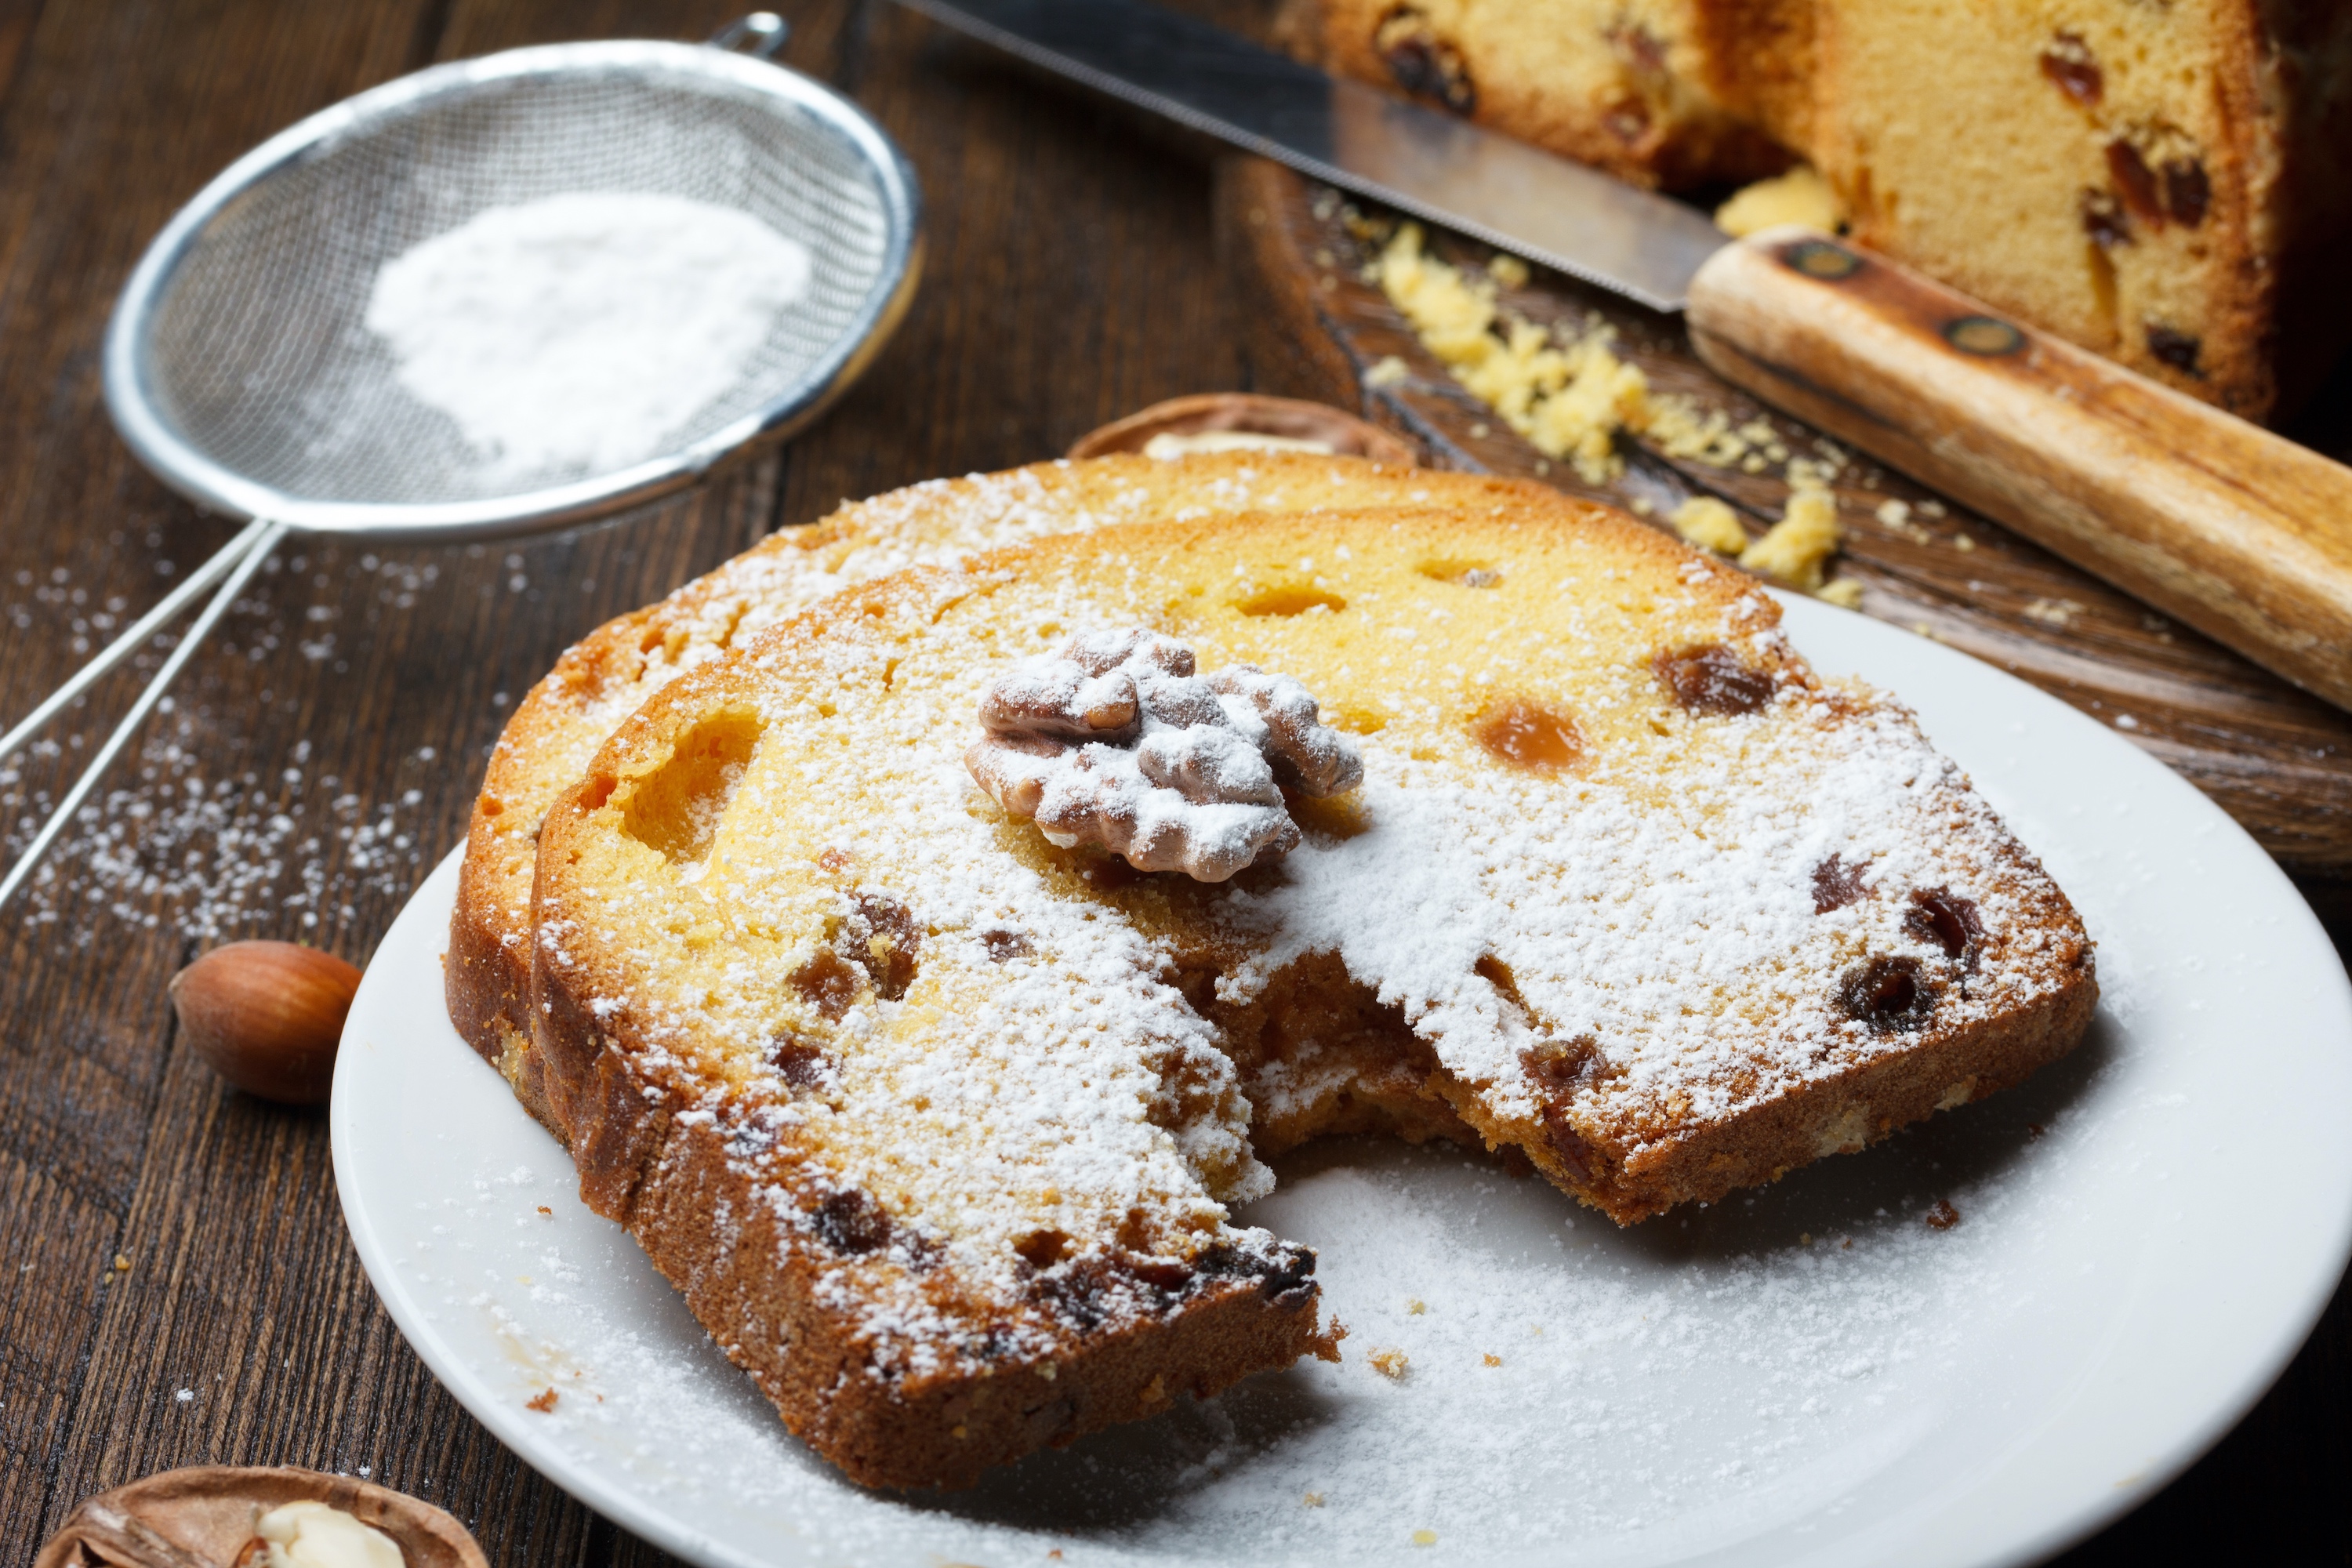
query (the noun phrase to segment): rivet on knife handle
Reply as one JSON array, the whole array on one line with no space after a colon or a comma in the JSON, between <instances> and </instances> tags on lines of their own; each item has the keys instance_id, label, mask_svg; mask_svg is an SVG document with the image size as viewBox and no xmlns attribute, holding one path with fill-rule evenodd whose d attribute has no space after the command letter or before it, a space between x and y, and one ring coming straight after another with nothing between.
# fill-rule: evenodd
<instances>
[{"instance_id":1,"label":"rivet on knife handle","mask_svg":"<svg viewBox=\"0 0 2352 1568\"><path fill-rule=\"evenodd\" d=\"M1695 347L1717 373L1992 518L2340 707L2352 708L2352 469L2063 342L2021 329L1981 303L1843 241L1801 228L1778 228L1724 247L1702 266L1690 288L1689 321Z\"/></svg>"}]
</instances>

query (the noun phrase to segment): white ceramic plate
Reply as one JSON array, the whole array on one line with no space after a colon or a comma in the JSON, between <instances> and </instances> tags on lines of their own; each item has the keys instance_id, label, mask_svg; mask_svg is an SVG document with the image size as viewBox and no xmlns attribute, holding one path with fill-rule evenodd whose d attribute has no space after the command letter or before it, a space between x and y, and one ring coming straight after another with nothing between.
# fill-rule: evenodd
<instances>
[{"instance_id":1,"label":"white ceramic plate","mask_svg":"<svg viewBox=\"0 0 2352 1568\"><path fill-rule=\"evenodd\" d=\"M624 1233L578 1203L567 1160L445 1017L440 965L457 862L445 861L385 937L344 1033L331 1113L338 1189L363 1263L401 1330L458 1399L533 1466L622 1525L701 1564L1247 1563L1993 1564L2041 1557L2148 1496L2234 1423L2285 1363L2325 1305L2352 1246L2352 994L2335 951L2290 884L2242 832L2196 791L2100 725L1979 662L1866 619L1797 600L1787 625L1820 668L1858 673L1903 695L2070 893L2097 942L2104 1003L2086 1045L2024 1087L1719 1205L1622 1231L1546 1187L1461 1155L1354 1141L1307 1150L1249 1218L1318 1248L1328 1303L1352 1331L1341 1366L1313 1363L1008 1468L968 1494L908 1499L858 1491L793 1441ZM1394 1347L1411 1358L1402 1381L1376 1373L1367 1352ZM1922 1223L1939 1198L1963 1216L1948 1230Z\"/></svg>"}]
</instances>

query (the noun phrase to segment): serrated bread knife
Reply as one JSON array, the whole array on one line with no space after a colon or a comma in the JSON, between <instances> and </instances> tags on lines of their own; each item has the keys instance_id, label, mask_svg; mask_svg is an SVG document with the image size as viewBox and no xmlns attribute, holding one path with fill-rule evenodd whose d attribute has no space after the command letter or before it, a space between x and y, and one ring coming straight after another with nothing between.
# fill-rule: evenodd
<instances>
[{"instance_id":1,"label":"serrated bread knife","mask_svg":"<svg viewBox=\"0 0 2352 1568\"><path fill-rule=\"evenodd\" d=\"M916 11L1031 63L1339 186L1620 293L1654 310L1686 312L1694 346L1717 374L2016 531L2338 706L2352 709L2352 470L2074 346L2025 328L1987 306L1842 239L1790 226L1731 242L1696 210L1435 110L1317 70L1217 28L1138 0L901 0Z\"/></svg>"}]
</instances>

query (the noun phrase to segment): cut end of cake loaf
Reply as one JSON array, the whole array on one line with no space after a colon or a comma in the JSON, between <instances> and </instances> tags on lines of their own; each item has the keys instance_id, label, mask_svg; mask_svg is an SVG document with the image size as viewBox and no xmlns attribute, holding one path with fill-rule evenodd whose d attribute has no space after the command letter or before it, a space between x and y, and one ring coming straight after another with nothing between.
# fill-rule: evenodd
<instances>
[{"instance_id":1,"label":"cut end of cake loaf","mask_svg":"<svg viewBox=\"0 0 2352 1568\"><path fill-rule=\"evenodd\" d=\"M1321 0L1318 33L1334 67L1633 180L1676 188L1750 181L1798 155L1821 171L1859 241L2160 382L2258 422L2289 412L2315 387L2352 335L2352 309L2336 260L2352 228L2352 7L2225 0L2196 5L2102 0L2064 11L1954 0Z\"/></svg>"},{"instance_id":2,"label":"cut end of cake loaf","mask_svg":"<svg viewBox=\"0 0 2352 1568\"><path fill-rule=\"evenodd\" d=\"M1544 491L1518 481L1399 469L1355 458L1239 452L1162 461L1130 456L1040 464L1003 473L936 480L846 505L816 525L782 531L656 604L614 619L574 645L520 704L494 748L470 821L445 978L450 1013L461 1035L504 1075L531 1114L563 1138L533 1051L529 1007L532 886L541 821L621 722L667 684L840 589L918 564L940 564L1040 536L1122 523L1237 513L1441 504L1478 510Z\"/></svg>"},{"instance_id":3,"label":"cut end of cake loaf","mask_svg":"<svg viewBox=\"0 0 2352 1568\"><path fill-rule=\"evenodd\" d=\"M616 731L545 820L536 867L533 1016L551 1111L569 1131L588 1201L627 1225L797 1433L863 1481L961 1484L986 1466L1332 1345L1317 1321L1312 1255L1230 1216L1271 1184L1261 1153L1339 1130L1486 1143L1623 1222L1777 1174L2012 1081L2079 1040L2096 994L2089 943L2065 899L1895 703L1816 678L1782 639L1773 602L1749 581L1605 510L1530 496L1514 507L1206 519L1066 534L854 588L670 683ZM976 789L963 765L985 689L1022 660L1134 626L1176 639L1207 669L1245 664L1298 679L1362 752L1364 784L1335 800L1289 800L1305 842L1222 883L1139 871L1097 847L1058 847Z\"/></svg>"}]
</instances>

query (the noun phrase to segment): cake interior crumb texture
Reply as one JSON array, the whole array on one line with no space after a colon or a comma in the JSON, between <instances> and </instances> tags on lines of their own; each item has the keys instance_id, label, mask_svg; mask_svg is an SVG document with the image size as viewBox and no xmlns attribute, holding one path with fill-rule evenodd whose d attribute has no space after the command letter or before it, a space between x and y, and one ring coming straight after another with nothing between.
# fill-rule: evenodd
<instances>
[{"instance_id":1,"label":"cake interior crumb texture","mask_svg":"<svg viewBox=\"0 0 2352 1568\"><path fill-rule=\"evenodd\" d=\"M982 1468L1336 1345L1317 1311L1312 1255L1229 1215L1271 1185L1264 1157L1333 1131L1380 1131L1496 1151L1624 1223L1760 1181L2014 1082L2078 1041L2096 996L2088 942L2064 897L1895 701L1813 674L1780 637L1773 603L1748 580L1604 509L1526 496L1505 507L1169 521L1049 538L855 587L669 681L604 744L546 817L538 853L532 992L548 1110L569 1139L591 1204L626 1223L795 1430L860 1481L966 1483ZM1286 858L1214 884L1139 874L1096 848L1060 849L975 789L961 763L988 683L1078 634L1142 626L1182 641L1206 668L1247 663L1300 679L1362 750L1365 784L1337 800L1290 803L1307 841Z\"/></svg>"},{"instance_id":2,"label":"cake interior crumb texture","mask_svg":"<svg viewBox=\"0 0 2352 1568\"><path fill-rule=\"evenodd\" d=\"M1825 178L1856 239L2147 375L2255 421L2285 413L2315 388L2352 332L2340 258L2352 221L2352 6L2327 0L1318 0L1318 47L1333 66L1640 182L1679 189L1746 182L1802 158Z\"/></svg>"}]
</instances>

